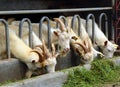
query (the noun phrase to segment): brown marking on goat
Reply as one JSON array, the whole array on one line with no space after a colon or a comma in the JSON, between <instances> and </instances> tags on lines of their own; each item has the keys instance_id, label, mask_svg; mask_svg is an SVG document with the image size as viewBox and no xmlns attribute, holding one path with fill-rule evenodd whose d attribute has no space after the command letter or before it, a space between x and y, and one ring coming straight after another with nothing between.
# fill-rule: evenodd
<instances>
[{"instance_id":1,"label":"brown marking on goat","mask_svg":"<svg viewBox=\"0 0 120 87\"><path fill-rule=\"evenodd\" d=\"M78 37L76 36L72 36L71 40L72 39L76 40L74 41L78 40Z\"/></svg>"},{"instance_id":2,"label":"brown marking on goat","mask_svg":"<svg viewBox=\"0 0 120 87\"><path fill-rule=\"evenodd\" d=\"M32 52L36 52L39 56L39 62L42 63L43 62L47 59L48 59L50 53L49 52L49 51L46 46L44 40L42 40L42 45L37 45L32 51Z\"/></svg>"},{"instance_id":3,"label":"brown marking on goat","mask_svg":"<svg viewBox=\"0 0 120 87\"><path fill-rule=\"evenodd\" d=\"M34 49L30 52L34 52L38 54L39 56L39 62L43 62L45 60L44 57L43 53L41 53L38 49ZM33 63L34 63L34 62L33 61Z\"/></svg>"},{"instance_id":4,"label":"brown marking on goat","mask_svg":"<svg viewBox=\"0 0 120 87\"><path fill-rule=\"evenodd\" d=\"M47 64L48 66L48 62L46 60L49 58L53 58L54 55L55 59L59 54L60 53L56 54L55 52L55 48L54 44L51 45L52 49L52 50L51 54L50 52L47 48L44 41L43 39L42 42L44 44L36 46L34 50L33 48L33 52L36 52L39 56L39 61L42 67L46 66Z\"/></svg>"},{"instance_id":5,"label":"brown marking on goat","mask_svg":"<svg viewBox=\"0 0 120 87\"><path fill-rule=\"evenodd\" d=\"M54 30L54 34L59 37L58 33L55 31Z\"/></svg>"}]
</instances>

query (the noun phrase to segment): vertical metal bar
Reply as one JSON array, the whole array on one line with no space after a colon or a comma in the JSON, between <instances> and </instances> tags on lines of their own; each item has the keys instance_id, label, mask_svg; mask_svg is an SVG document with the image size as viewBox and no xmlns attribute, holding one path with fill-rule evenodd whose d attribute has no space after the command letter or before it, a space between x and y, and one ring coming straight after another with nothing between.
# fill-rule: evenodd
<instances>
[{"instance_id":1,"label":"vertical metal bar","mask_svg":"<svg viewBox=\"0 0 120 87\"><path fill-rule=\"evenodd\" d=\"M74 15L72 19L72 24L71 25L73 26L71 26L73 30L75 27L75 22L77 18L78 21L78 34L80 37L81 28L80 30L81 26L81 22L80 17L79 15Z\"/></svg>"},{"instance_id":2,"label":"vertical metal bar","mask_svg":"<svg viewBox=\"0 0 120 87\"><path fill-rule=\"evenodd\" d=\"M11 58L10 51L10 44L9 33L8 24L4 19L0 19L0 23L1 21L5 26L5 31L6 41L6 45L7 57L9 60Z\"/></svg>"},{"instance_id":3,"label":"vertical metal bar","mask_svg":"<svg viewBox=\"0 0 120 87\"><path fill-rule=\"evenodd\" d=\"M112 0L112 8L115 4L115 0Z\"/></svg>"},{"instance_id":4,"label":"vertical metal bar","mask_svg":"<svg viewBox=\"0 0 120 87\"><path fill-rule=\"evenodd\" d=\"M42 17L39 23L39 38L42 39L42 25L45 20L47 21L48 31L48 44L47 45L50 51L51 51L51 31L50 20L47 16L43 16L45 17Z\"/></svg>"},{"instance_id":5,"label":"vertical metal bar","mask_svg":"<svg viewBox=\"0 0 120 87\"><path fill-rule=\"evenodd\" d=\"M60 19L63 19L63 21L65 25L65 27L67 27L67 23L66 18L65 16L59 16Z\"/></svg>"},{"instance_id":6,"label":"vertical metal bar","mask_svg":"<svg viewBox=\"0 0 120 87\"><path fill-rule=\"evenodd\" d=\"M62 19L65 25L65 27L67 27L67 23L66 18L65 16L59 16L59 19ZM59 26L59 23L57 21L56 23L56 28L60 27Z\"/></svg>"},{"instance_id":7,"label":"vertical metal bar","mask_svg":"<svg viewBox=\"0 0 120 87\"><path fill-rule=\"evenodd\" d=\"M95 31L94 28L95 30L95 18L93 14L88 14L86 21L86 31L88 32L89 27L88 26L88 22L90 19L91 17L92 19L92 43L94 44L95 43L95 39L94 35Z\"/></svg>"},{"instance_id":8,"label":"vertical metal bar","mask_svg":"<svg viewBox=\"0 0 120 87\"><path fill-rule=\"evenodd\" d=\"M102 23L103 21L102 20L104 15L105 19L105 34L108 39L108 18L106 14L105 13L101 13L99 17L99 28L102 29Z\"/></svg>"},{"instance_id":9,"label":"vertical metal bar","mask_svg":"<svg viewBox=\"0 0 120 87\"><path fill-rule=\"evenodd\" d=\"M29 45L32 49L32 26L31 21L27 18L23 18L20 23L19 26L19 36L21 39L22 35L22 31L23 23L26 22L28 23L29 33Z\"/></svg>"}]
</instances>

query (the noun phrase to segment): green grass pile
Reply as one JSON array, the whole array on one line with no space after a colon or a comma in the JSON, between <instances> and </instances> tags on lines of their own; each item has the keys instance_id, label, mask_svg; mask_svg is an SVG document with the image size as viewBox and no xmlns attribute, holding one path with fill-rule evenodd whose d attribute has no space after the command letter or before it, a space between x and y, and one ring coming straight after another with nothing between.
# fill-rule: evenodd
<instances>
[{"instance_id":1,"label":"green grass pile","mask_svg":"<svg viewBox=\"0 0 120 87\"><path fill-rule=\"evenodd\" d=\"M84 69L78 68L76 68L70 71L69 72L68 80L64 83L63 87L102 87L103 84L107 83L111 83L120 82L120 66L116 66L110 61L103 59L98 59L100 60L96 60L92 62L92 66L90 71L89 69L89 71L83 68Z\"/></svg>"}]
</instances>

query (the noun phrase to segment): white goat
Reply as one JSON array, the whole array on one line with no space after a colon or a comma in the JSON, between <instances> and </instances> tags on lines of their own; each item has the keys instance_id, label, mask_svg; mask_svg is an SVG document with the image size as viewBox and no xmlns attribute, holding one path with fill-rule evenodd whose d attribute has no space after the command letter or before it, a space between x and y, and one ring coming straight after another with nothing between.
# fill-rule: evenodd
<instances>
[{"instance_id":1,"label":"white goat","mask_svg":"<svg viewBox=\"0 0 120 87\"><path fill-rule=\"evenodd\" d=\"M90 63L93 59L93 53L91 53L91 49L89 43L88 44L88 48L86 44L88 43L82 41L80 37L77 36L77 34L75 34L69 25L68 23L68 26L66 28L70 38L70 44L72 48L73 48L75 52L77 52L80 57L80 60L84 63ZM65 26L63 22L59 19L57 19L59 22L59 24L60 22L64 29L65 27Z\"/></svg>"},{"instance_id":2,"label":"white goat","mask_svg":"<svg viewBox=\"0 0 120 87\"><path fill-rule=\"evenodd\" d=\"M84 25L80 22L81 23L80 26L81 24L80 29L80 36L79 36L82 40L85 44L86 43L87 48L89 44L90 48L91 46L91 53L93 53L93 58L97 57L97 56L99 53L101 57L105 56L100 52L95 50L93 46L90 38L87 32L86 31L85 26L82 26ZM76 25L74 25L75 27L74 31L77 35L78 31L78 20L76 20L74 24ZM73 17L67 17L67 19L69 26L71 26L72 18Z\"/></svg>"},{"instance_id":3,"label":"white goat","mask_svg":"<svg viewBox=\"0 0 120 87\"><path fill-rule=\"evenodd\" d=\"M55 49L53 45L52 46L53 50L52 53L49 52L45 45L45 43L44 43L38 47L34 49L32 49L28 46L19 38L18 37L13 30L14 29L9 29L9 34L10 32L9 36L10 40L10 48L11 54L12 54L18 59L25 63L28 67L28 70L26 74L26 77L29 77L27 78L31 77L31 76L36 69L48 66L47 68L48 72L54 72L55 70L56 60L56 56L57 58L58 54L55 54ZM2 53L6 53L5 36L3 28L4 30L4 26L0 26L0 31L1 29L0 36L0 54L3 58L5 56L3 56L4 54Z\"/></svg>"},{"instance_id":4,"label":"white goat","mask_svg":"<svg viewBox=\"0 0 120 87\"><path fill-rule=\"evenodd\" d=\"M60 50L61 53L59 54L62 56L64 56L69 52L70 48L69 41L70 43L70 38L68 33L66 29L64 28L66 27L62 27L64 26L60 24L60 28L55 28L56 24L56 22L54 22L58 20L56 18L54 19L55 21L50 21L51 27L51 32L50 30L51 34L51 43L58 44L59 45L61 49ZM42 25L42 37L45 41L46 44L47 42L48 35L47 31L48 33L48 28L46 23L44 22ZM38 37L39 33L38 35L39 24L37 23L32 23L33 30L35 33L35 35L36 33ZM10 24L18 26L20 21L14 21ZM26 23L23 27L27 27Z\"/></svg>"},{"instance_id":5,"label":"white goat","mask_svg":"<svg viewBox=\"0 0 120 87\"><path fill-rule=\"evenodd\" d=\"M23 27L22 32L22 37L21 37L24 42L28 45L29 45L29 31L27 27ZM38 37L34 32L33 30L31 36L32 34L32 46L33 48L38 45L42 45L42 43L40 39ZM18 35L19 29L19 27L12 24L10 24L9 27L11 29Z\"/></svg>"},{"instance_id":6,"label":"white goat","mask_svg":"<svg viewBox=\"0 0 120 87\"><path fill-rule=\"evenodd\" d=\"M102 52L106 58L110 58L114 56L113 55L116 50L118 46L119 45L113 44L111 43L101 30L98 26L96 22L94 26L95 26L95 31L94 29L95 33L94 32L95 36L94 34L95 38L95 41L96 45L100 47L102 51ZM89 27L88 32L89 36L92 37L92 20L88 20L88 29ZM84 26L86 26L86 20L85 20L81 18L81 21Z\"/></svg>"}]
</instances>

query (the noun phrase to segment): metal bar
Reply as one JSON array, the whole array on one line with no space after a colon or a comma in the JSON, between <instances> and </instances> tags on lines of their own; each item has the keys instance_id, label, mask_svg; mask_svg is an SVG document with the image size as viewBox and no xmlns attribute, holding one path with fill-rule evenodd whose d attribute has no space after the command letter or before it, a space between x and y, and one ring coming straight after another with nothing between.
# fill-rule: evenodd
<instances>
[{"instance_id":1,"label":"metal bar","mask_svg":"<svg viewBox=\"0 0 120 87\"><path fill-rule=\"evenodd\" d=\"M74 15L72 19L72 29L75 29L75 22L77 18L78 22L78 35L80 36L81 31L80 27L81 29L81 23L80 16L78 15Z\"/></svg>"},{"instance_id":2,"label":"metal bar","mask_svg":"<svg viewBox=\"0 0 120 87\"><path fill-rule=\"evenodd\" d=\"M48 43L47 41L48 44L47 45L50 51L51 51L51 32L50 19L46 16L42 17L42 18L39 23L39 37L42 41L42 25L45 20L47 21L48 33Z\"/></svg>"},{"instance_id":3,"label":"metal bar","mask_svg":"<svg viewBox=\"0 0 120 87\"><path fill-rule=\"evenodd\" d=\"M63 21L65 25L65 27L67 27L67 23L66 18L65 16L59 16L59 19L63 20ZM59 24L60 23L56 22L56 28L59 28Z\"/></svg>"},{"instance_id":4,"label":"metal bar","mask_svg":"<svg viewBox=\"0 0 120 87\"><path fill-rule=\"evenodd\" d=\"M99 27L102 31L102 24L103 20L102 22L103 16L104 16L105 30L105 34L108 39L108 18L106 14L105 13L101 13L99 17ZM113 33L114 33L114 32L113 31Z\"/></svg>"},{"instance_id":5,"label":"metal bar","mask_svg":"<svg viewBox=\"0 0 120 87\"><path fill-rule=\"evenodd\" d=\"M27 18L23 18L19 25L19 37L21 38L22 37L22 33L23 23L26 22L28 23L29 31L29 45L32 49L32 26L31 21Z\"/></svg>"},{"instance_id":6,"label":"metal bar","mask_svg":"<svg viewBox=\"0 0 120 87\"><path fill-rule=\"evenodd\" d=\"M0 11L0 15L5 14L5 15L10 14L27 14L40 13L55 13L66 12L70 12L83 11L94 11L98 10L96 11L101 10L112 10L112 7L99 7L95 8L77 8L63 9L56 9L42 10L21 10L7 11Z\"/></svg>"},{"instance_id":7,"label":"metal bar","mask_svg":"<svg viewBox=\"0 0 120 87\"><path fill-rule=\"evenodd\" d=\"M4 19L0 19L0 23L1 21L5 26L5 31L6 41L6 45L7 57L9 60L11 58L10 51L10 44L9 33L8 24Z\"/></svg>"},{"instance_id":8,"label":"metal bar","mask_svg":"<svg viewBox=\"0 0 120 87\"><path fill-rule=\"evenodd\" d=\"M91 17L92 20L92 43L95 44L95 34L94 36L95 32L95 18L93 14L88 14L88 15L86 19L86 31L88 32L89 27L88 26L88 22Z\"/></svg>"}]
</instances>

